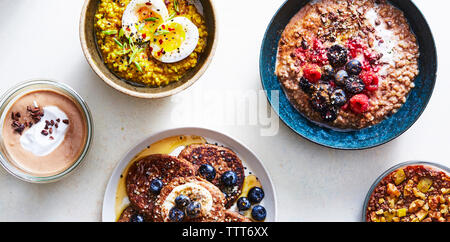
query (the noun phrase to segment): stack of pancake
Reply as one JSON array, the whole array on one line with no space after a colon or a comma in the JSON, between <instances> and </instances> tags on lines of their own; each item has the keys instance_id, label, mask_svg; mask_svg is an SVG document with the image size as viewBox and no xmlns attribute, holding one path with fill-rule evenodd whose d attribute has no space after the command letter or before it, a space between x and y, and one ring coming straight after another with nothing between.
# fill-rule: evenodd
<instances>
[{"instance_id":1,"label":"stack of pancake","mask_svg":"<svg viewBox=\"0 0 450 242\"><path fill-rule=\"evenodd\" d=\"M126 222L135 221L136 216L147 222L170 222L169 213L170 207L175 204L174 195L187 195L191 201L196 201L203 205L200 213L194 217L187 216L183 217L183 222L247 222L251 220L230 209L241 194L245 176L242 162L236 154L230 149L215 145L207 144L192 144L181 151L178 157L162 154L149 155L133 163L129 169L126 178L126 186L128 197L131 205L125 209L117 222ZM202 164L208 164L214 167L216 174L215 178L209 181L203 178L198 171ZM233 171L237 177L237 183L231 187L223 185L220 180L221 175L228 171ZM156 179L162 181L163 186L158 193L151 191L151 182Z\"/></svg>"}]
</instances>

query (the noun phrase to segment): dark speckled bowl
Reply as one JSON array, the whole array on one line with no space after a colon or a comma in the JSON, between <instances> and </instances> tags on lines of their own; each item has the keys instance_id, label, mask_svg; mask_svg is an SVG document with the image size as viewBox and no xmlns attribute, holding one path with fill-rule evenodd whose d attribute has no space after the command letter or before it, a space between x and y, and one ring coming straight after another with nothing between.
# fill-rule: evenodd
<instances>
[{"instance_id":1,"label":"dark speckled bowl","mask_svg":"<svg viewBox=\"0 0 450 242\"><path fill-rule=\"evenodd\" d=\"M437 68L437 57L435 43L430 29L424 17L416 6L410 0L390 0L392 4L402 10L409 21L413 31L417 36L420 47L420 55L419 64L420 74L415 80L416 87L411 92L406 102L398 112L376 125L361 130L345 132L338 131L316 125L307 119L292 106L283 92L275 72L275 66L278 43L282 32L291 19L310 0L287 0L277 12L270 23L263 40L260 57L260 73L263 87L272 106L272 90L280 91L278 115L294 131L305 138L315 143L328 147L339 149L366 149L381 145L390 141L401 135L415 123L426 107L431 97L435 85Z\"/></svg>"}]
</instances>

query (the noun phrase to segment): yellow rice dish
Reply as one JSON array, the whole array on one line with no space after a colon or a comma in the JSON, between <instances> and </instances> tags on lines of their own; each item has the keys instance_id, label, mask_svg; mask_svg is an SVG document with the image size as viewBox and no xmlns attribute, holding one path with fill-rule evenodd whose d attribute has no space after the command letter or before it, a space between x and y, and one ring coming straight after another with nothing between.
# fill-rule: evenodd
<instances>
[{"instance_id":1,"label":"yellow rice dish","mask_svg":"<svg viewBox=\"0 0 450 242\"><path fill-rule=\"evenodd\" d=\"M123 79L143 84L152 87L164 86L170 83L178 81L191 69L196 66L199 58L207 44L207 32L204 18L195 6L184 0L100 0L95 17L96 36L98 46L104 61L110 70ZM128 18L133 23L134 16L128 14L130 6L137 3L154 7L156 13L152 12L145 21L141 19L134 25L124 25ZM156 9L157 4L165 5L167 14L159 12L160 8ZM132 10L136 13L143 15L141 10ZM189 24L196 30L190 32ZM140 30L148 27L147 32ZM160 44L165 48L160 48ZM186 48L190 50L184 52ZM189 41L193 43L184 43Z\"/></svg>"}]
</instances>

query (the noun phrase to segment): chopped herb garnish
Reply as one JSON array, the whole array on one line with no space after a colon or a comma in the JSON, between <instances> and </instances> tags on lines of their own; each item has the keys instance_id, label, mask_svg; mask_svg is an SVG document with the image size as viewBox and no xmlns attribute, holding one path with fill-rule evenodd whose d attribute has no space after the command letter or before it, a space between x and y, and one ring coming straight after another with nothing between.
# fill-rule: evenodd
<instances>
[{"instance_id":1,"label":"chopped herb garnish","mask_svg":"<svg viewBox=\"0 0 450 242\"><path fill-rule=\"evenodd\" d=\"M123 50L114 52L119 55L124 55L129 53L130 51L130 49L125 49Z\"/></svg>"},{"instance_id":2,"label":"chopped herb garnish","mask_svg":"<svg viewBox=\"0 0 450 242\"><path fill-rule=\"evenodd\" d=\"M175 11L178 13L180 12L179 7L179 5L178 0L174 0L173 6Z\"/></svg>"},{"instance_id":3,"label":"chopped herb garnish","mask_svg":"<svg viewBox=\"0 0 450 242\"><path fill-rule=\"evenodd\" d=\"M119 32L119 38L123 37L124 33L124 29L122 27Z\"/></svg>"},{"instance_id":4,"label":"chopped herb garnish","mask_svg":"<svg viewBox=\"0 0 450 242\"><path fill-rule=\"evenodd\" d=\"M139 62L134 61L133 63L134 63L139 71L140 72L142 72L142 68L141 67L138 63Z\"/></svg>"},{"instance_id":5,"label":"chopped herb garnish","mask_svg":"<svg viewBox=\"0 0 450 242\"><path fill-rule=\"evenodd\" d=\"M126 37L128 38L130 47L133 48L134 47L134 43L132 39L133 38Z\"/></svg>"},{"instance_id":6,"label":"chopped herb garnish","mask_svg":"<svg viewBox=\"0 0 450 242\"><path fill-rule=\"evenodd\" d=\"M143 51L144 50L143 48L140 48L136 50L135 48L134 50L132 49L133 54L132 52L132 55L130 57L129 64L131 64L134 60L137 54Z\"/></svg>"},{"instance_id":7,"label":"chopped herb garnish","mask_svg":"<svg viewBox=\"0 0 450 242\"><path fill-rule=\"evenodd\" d=\"M116 42L117 46L118 44L123 50L124 46L120 41L115 38L112 39Z\"/></svg>"},{"instance_id":8,"label":"chopped herb garnish","mask_svg":"<svg viewBox=\"0 0 450 242\"><path fill-rule=\"evenodd\" d=\"M115 53L119 55L123 55L127 54L131 51L128 47L128 45L129 44L125 43L124 42L123 47L121 51L116 51Z\"/></svg>"},{"instance_id":9,"label":"chopped herb garnish","mask_svg":"<svg viewBox=\"0 0 450 242\"><path fill-rule=\"evenodd\" d=\"M118 31L116 30L106 30L102 32L103 34L108 35L113 35L118 33Z\"/></svg>"},{"instance_id":10,"label":"chopped herb garnish","mask_svg":"<svg viewBox=\"0 0 450 242\"><path fill-rule=\"evenodd\" d=\"M135 52L136 49L135 48L134 42L133 42L132 38L131 38L127 36L129 43L130 48L132 52Z\"/></svg>"},{"instance_id":11,"label":"chopped herb garnish","mask_svg":"<svg viewBox=\"0 0 450 242\"><path fill-rule=\"evenodd\" d=\"M168 22L174 18L176 17L176 13L174 13L176 12L172 13L166 21L167 22Z\"/></svg>"},{"instance_id":12,"label":"chopped herb garnish","mask_svg":"<svg viewBox=\"0 0 450 242\"><path fill-rule=\"evenodd\" d=\"M142 23L138 26L138 30L139 32L142 31L142 30L145 25L146 24Z\"/></svg>"},{"instance_id":13,"label":"chopped herb garnish","mask_svg":"<svg viewBox=\"0 0 450 242\"><path fill-rule=\"evenodd\" d=\"M158 30L158 31L154 33L154 37L155 36L165 35L171 32L167 30Z\"/></svg>"},{"instance_id":14,"label":"chopped herb garnish","mask_svg":"<svg viewBox=\"0 0 450 242\"><path fill-rule=\"evenodd\" d=\"M143 20L146 20L144 21L151 22L155 22L160 19L156 17L150 17Z\"/></svg>"}]
</instances>

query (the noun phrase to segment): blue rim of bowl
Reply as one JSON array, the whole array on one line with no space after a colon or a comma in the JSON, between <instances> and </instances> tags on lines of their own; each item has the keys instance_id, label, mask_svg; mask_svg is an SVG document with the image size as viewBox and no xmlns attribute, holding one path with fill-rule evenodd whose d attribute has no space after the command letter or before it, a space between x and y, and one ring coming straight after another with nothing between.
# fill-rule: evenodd
<instances>
[{"instance_id":1,"label":"blue rim of bowl","mask_svg":"<svg viewBox=\"0 0 450 242\"><path fill-rule=\"evenodd\" d=\"M364 201L363 206L361 221L366 223L366 217L367 213L366 212L370 198L374 190L377 186L385 177L398 169L405 167L417 165L421 165L431 167L432 169L436 169L440 171L442 171L448 174L450 174L450 168L444 165L438 163L432 162L424 161L410 160L412 161L408 161L397 164L388 169L381 174L373 183L367 193Z\"/></svg>"},{"instance_id":2,"label":"blue rim of bowl","mask_svg":"<svg viewBox=\"0 0 450 242\"><path fill-rule=\"evenodd\" d=\"M259 65L259 69L261 83L265 93L266 97L272 108L277 114L284 124L297 134L309 141L315 144L328 148L339 150L362 150L374 148L380 146L389 142L399 137L413 126L421 116L425 110L432 96L435 87L437 70L438 66L438 62L436 46L434 36L430 27L423 14L417 6L410 0L411 4L416 8L421 17L425 20L424 24L427 28L431 34L432 44L434 51L433 57L436 61L434 73L434 77L432 81L431 90L429 98L424 102L424 107L420 111L413 121L403 130L396 135L390 138L376 144L363 147L359 147L355 148L351 147L340 147L329 145L313 140L313 139L302 134L288 123L285 119L285 117L280 114L279 110L273 109L271 98L270 100L271 95L268 90L264 80L263 69L263 64L264 62L262 58L264 50L265 44L268 38L268 34L271 27L274 23L276 18L280 13L280 12L290 0L286 0L279 8L273 16L265 32L261 46L260 50ZM277 90L280 91L280 98L285 94L280 85L280 89ZM277 37L278 42L280 38L282 30ZM299 113L305 118L303 114ZM308 121L312 123L309 119Z\"/></svg>"}]
</instances>

